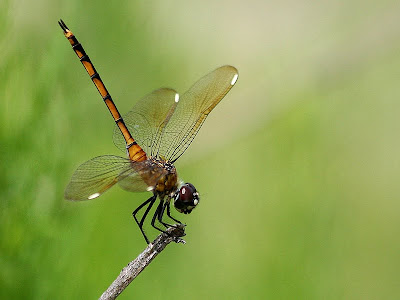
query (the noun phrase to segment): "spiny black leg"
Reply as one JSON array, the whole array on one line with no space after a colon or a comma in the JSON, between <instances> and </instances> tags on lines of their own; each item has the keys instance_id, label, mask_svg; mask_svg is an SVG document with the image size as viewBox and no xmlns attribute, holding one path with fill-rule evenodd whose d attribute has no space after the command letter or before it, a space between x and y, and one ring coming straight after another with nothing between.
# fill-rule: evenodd
<instances>
[{"instance_id":1,"label":"spiny black leg","mask_svg":"<svg viewBox=\"0 0 400 300\"><path fill-rule=\"evenodd\" d=\"M154 202L153 200L148 206L139 223L139 227L143 227L144 222L146 217L147 217L148 213L151 209L152 207L155 202L157 196L155 195L151 198L154 198Z\"/></svg>"},{"instance_id":2,"label":"spiny black leg","mask_svg":"<svg viewBox=\"0 0 400 300\"><path fill-rule=\"evenodd\" d=\"M176 222L180 224L182 224L180 221L171 216L170 207L170 201L167 206L167 216Z\"/></svg>"},{"instance_id":3,"label":"spiny black leg","mask_svg":"<svg viewBox=\"0 0 400 300\"><path fill-rule=\"evenodd\" d=\"M169 203L171 202L167 201L166 201L163 206L159 214L158 215L158 219L160 223L166 227L177 227L175 226L174 225L163 222L162 218L164 214L166 206L167 207L169 207Z\"/></svg>"},{"instance_id":4,"label":"spiny black leg","mask_svg":"<svg viewBox=\"0 0 400 300\"><path fill-rule=\"evenodd\" d=\"M160 202L154 214L152 219L151 224L153 227L161 232L166 233L165 231L159 228L155 225L155 221L158 216L160 213L162 209L163 205L163 200L160 200Z\"/></svg>"},{"instance_id":5,"label":"spiny black leg","mask_svg":"<svg viewBox=\"0 0 400 300\"><path fill-rule=\"evenodd\" d=\"M158 196L154 195L140 205L139 207L134 210L132 214L135 220L141 231L141 232L145 239L148 245L150 243L143 229L143 225L144 219L146 216L148 212L154 203L157 197ZM146 204L150 203L148 208L146 209L145 213L140 222L138 220L136 217L136 215Z\"/></svg>"}]
</instances>

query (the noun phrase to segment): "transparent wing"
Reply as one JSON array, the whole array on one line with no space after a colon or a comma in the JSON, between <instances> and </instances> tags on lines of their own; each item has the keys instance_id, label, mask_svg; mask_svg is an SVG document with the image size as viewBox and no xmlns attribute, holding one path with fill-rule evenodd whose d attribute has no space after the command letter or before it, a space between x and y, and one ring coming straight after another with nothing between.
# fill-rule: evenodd
<instances>
[{"instance_id":1,"label":"transparent wing","mask_svg":"<svg viewBox=\"0 0 400 300\"><path fill-rule=\"evenodd\" d=\"M165 88L157 90L146 96L137 103L135 105L132 110L123 117L125 124L138 144L146 153L150 157L160 158L174 162L181 156L191 143L210 112L222 99L235 83L238 77L238 73L237 69L231 66L222 66L197 81L180 99L175 90ZM117 126L114 131L114 142L118 148L125 151L125 142Z\"/></svg>"},{"instance_id":2,"label":"transparent wing","mask_svg":"<svg viewBox=\"0 0 400 300\"><path fill-rule=\"evenodd\" d=\"M153 186L157 181L165 172L165 170L157 166L150 161L137 162L133 162L128 159L111 155L107 155L94 158L80 165L74 173L65 191L65 198L68 200L88 200L96 198L102 194L117 183L120 183L121 187L129 191L139 192L148 190L148 186ZM147 178L146 182L143 178Z\"/></svg>"},{"instance_id":3,"label":"transparent wing","mask_svg":"<svg viewBox=\"0 0 400 300\"><path fill-rule=\"evenodd\" d=\"M198 81L180 98L179 103L174 113L167 124L164 130L160 145L158 150L159 156L173 163L182 155L191 143L210 112L223 98L229 91L236 82L238 75L237 69L231 66L222 66L203 77Z\"/></svg>"},{"instance_id":4,"label":"transparent wing","mask_svg":"<svg viewBox=\"0 0 400 300\"><path fill-rule=\"evenodd\" d=\"M161 88L149 94L136 103L132 110L123 116L124 121L131 134L141 148L145 151L148 156L157 156L162 141L163 133L167 124L174 112L178 103L179 95L175 90L167 88ZM115 145L126 153L126 143L117 125L114 130L113 140Z\"/></svg>"}]
</instances>

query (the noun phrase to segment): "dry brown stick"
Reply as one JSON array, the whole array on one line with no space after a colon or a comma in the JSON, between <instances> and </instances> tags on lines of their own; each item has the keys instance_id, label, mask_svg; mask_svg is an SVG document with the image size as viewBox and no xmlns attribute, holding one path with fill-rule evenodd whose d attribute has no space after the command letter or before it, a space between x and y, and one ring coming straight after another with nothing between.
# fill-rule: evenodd
<instances>
[{"instance_id":1,"label":"dry brown stick","mask_svg":"<svg viewBox=\"0 0 400 300\"><path fill-rule=\"evenodd\" d=\"M180 224L176 224L177 227L170 227L165 231L169 234L162 233L151 243L147 247L136 259L132 261L124 268L122 270L118 276L105 292L101 295L100 300L111 299L115 299L150 263L168 244L172 242L181 243L186 243L181 237L185 235L184 232L184 225Z\"/></svg>"}]
</instances>

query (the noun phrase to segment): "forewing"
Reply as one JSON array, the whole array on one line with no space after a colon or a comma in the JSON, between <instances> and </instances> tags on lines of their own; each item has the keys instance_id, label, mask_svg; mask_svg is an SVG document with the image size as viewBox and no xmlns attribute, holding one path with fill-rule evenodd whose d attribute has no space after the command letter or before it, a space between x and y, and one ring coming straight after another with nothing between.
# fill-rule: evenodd
<instances>
[{"instance_id":1,"label":"forewing","mask_svg":"<svg viewBox=\"0 0 400 300\"><path fill-rule=\"evenodd\" d=\"M68 200L74 200L78 201L83 200L88 200L96 198L102 194L116 183L129 177L131 181L129 187L131 191L146 191L147 186L139 174L140 170L146 169L143 163L136 163L121 157L110 155L96 157L80 165L74 173L65 191L65 198Z\"/></svg>"},{"instance_id":2,"label":"forewing","mask_svg":"<svg viewBox=\"0 0 400 300\"><path fill-rule=\"evenodd\" d=\"M178 102L179 96L175 90L167 88L161 88L150 93L135 104L132 110L123 116L124 121L131 134L140 147L145 151L148 156L157 156L158 150L162 142L162 138L165 127L172 115L173 115ZM125 152L126 150L126 143L117 125L114 130L113 140L116 146Z\"/></svg>"},{"instance_id":3,"label":"forewing","mask_svg":"<svg viewBox=\"0 0 400 300\"><path fill-rule=\"evenodd\" d=\"M238 77L238 73L237 69L231 66L222 66L203 77L198 81L184 94L180 97L179 104L167 125L163 133L162 142L159 148L159 156L174 163L184 152L191 143L210 112L219 103L232 87L235 83Z\"/></svg>"}]
</instances>

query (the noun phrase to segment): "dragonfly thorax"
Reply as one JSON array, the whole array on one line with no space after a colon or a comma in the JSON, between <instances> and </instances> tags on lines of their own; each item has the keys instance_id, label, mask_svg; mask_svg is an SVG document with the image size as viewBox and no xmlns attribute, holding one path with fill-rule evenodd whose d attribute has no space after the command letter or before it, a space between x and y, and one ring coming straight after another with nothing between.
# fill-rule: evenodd
<instances>
[{"instance_id":1,"label":"dragonfly thorax","mask_svg":"<svg viewBox=\"0 0 400 300\"><path fill-rule=\"evenodd\" d=\"M160 170L161 169L163 170L162 175L158 179L154 186L154 192L158 194L162 199L166 196L171 196L175 193L178 188L178 179L176 169L174 165L170 163L160 159L150 158L150 160L156 169ZM160 171L155 171L158 172Z\"/></svg>"}]
</instances>

